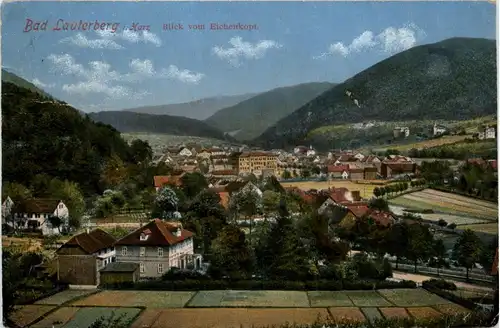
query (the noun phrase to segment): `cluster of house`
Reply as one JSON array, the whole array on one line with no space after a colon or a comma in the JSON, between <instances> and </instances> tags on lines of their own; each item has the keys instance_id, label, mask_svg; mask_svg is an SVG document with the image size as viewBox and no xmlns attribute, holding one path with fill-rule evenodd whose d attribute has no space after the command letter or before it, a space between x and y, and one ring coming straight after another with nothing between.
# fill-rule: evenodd
<instances>
[{"instance_id":1,"label":"cluster of house","mask_svg":"<svg viewBox=\"0 0 500 328\"><path fill-rule=\"evenodd\" d=\"M321 155L311 146L296 146L291 154L282 150L260 151L234 151L230 148L212 148L195 150L195 147L190 148L182 147L174 149L170 148L170 152L163 155L157 159L173 166L176 171L185 173L200 172L210 178L222 180L236 180L242 176L253 174L258 177L274 176L278 178L288 178L301 177L306 170L309 176L331 179L369 180L381 178L386 179L397 178L401 175L414 175L417 167L410 158L401 156L396 158L390 157L379 157L372 155L365 156L361 153L348 150L335 150Z\"/></svg>"},{"instance_id":2,"label":"cluster of house","mask_svg":"<svg viewBox=\"0 0 500 328\"><path fill-rule=\"evenodd\" d=\"M122 238L117 240L111 235L100 229L85 232L74 236L57 249L55 259L58 280L72 285L85 286L95 286L102 284L129 282L135 282L141 279L159 278L171 268L187 269L202 271L206 269L206 264L202 262L202 255L194 253L193 233L183 228L181 223L169 222L158 219L155 219Z\"/></svg>"},{"instance_id":3,"label":"cluster of house","mask_svg":"<svg viewBox=\"0 0 500 328\"><path fill-rule=\"evenodd\" d=\"M496 139L496 126L484 126L478 128L479 132L474 135L474 137L481 140L490 139ZM444 134L449 132L452 134L456 133L450 131L450 128L441 124L435 123L432 127L432 135L435 137L440 136ZM398 126L393 129L393 134L394 138L406 138L410 136L410 131L409 127L405 126Z\"/></svg>"}]
</instances>

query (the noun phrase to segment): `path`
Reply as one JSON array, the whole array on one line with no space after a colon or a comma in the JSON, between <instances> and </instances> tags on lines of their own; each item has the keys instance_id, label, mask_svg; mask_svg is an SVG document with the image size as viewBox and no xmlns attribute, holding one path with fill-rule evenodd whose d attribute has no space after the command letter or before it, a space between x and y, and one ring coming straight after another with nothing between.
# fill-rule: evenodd
<instances>
[{"instance_id":1,"label":"path","mask_svg":"<svg viewBox=\"0 0 500 328\"><path fill-rule=\"evenodd\" d=\"M393 272L393 278L398 279L409 280L414 281L418 283L421 283L426 280L432 279L436 279L436 277L432 276L428 276L420 274L416 274L403 272ZM453 281L458 288L463 288L467 289L478 290L493 291L493 288L489 287L481 286L473 284L463 282L455 281L452 279L447 279L445 280Z\"/></svg>"}]
</instances>

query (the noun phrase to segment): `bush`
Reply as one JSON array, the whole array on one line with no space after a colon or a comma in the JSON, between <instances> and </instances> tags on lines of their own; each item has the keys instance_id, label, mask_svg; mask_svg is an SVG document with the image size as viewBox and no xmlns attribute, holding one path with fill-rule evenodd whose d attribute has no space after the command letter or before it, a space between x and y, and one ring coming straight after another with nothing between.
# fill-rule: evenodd
<instances>
[{"instance_id":1,"label":"bush","mask_svg":"<svg viewBox=\"0 0 500 328\"><path fill-rule=\"evenodd\" d=\"M442 227L446 227L448 224L445 220L441 219L438 221L438 225Z\"/></svg>"},{"instance_id":2,"label":"bush","mask_svg":"<svg viewBox=\"0 0 500 328\"><path fill-rule=\"evenodd\" d=\"M455 229L457 225L454 223L452 223L447 226L449 229Z\"/></svg>"},{"instance_id":3,"label":"bush","mask_svg":"<svg viewBox=\"0 0 500 328\"><path fill-rule=\"evenodd\" d=\"M162 280L170 280L168 281L177 280L206 280L211 279L207 276L195 271L185 270L181 270L177 268L173 268L170 270L162 276Z\"/></svg>"},{"instance_id":4,"label":"bush","mask_svg":"<svg viewBox=\"0 0 500 328\"><path fill-rule=\"evenodd\" d=\"M443 279L431 279L422 282L422 286L428 286L444 290L449 290L453 291L457 289L456 285L452 282L447 281Z\"/></svg>"},{"instance_id":5,"label":"bush","mask_svg":"<svg viewBox=\"0 0 500 328\"><path fill-rule=\"evenodd\" d=\"M344 290L365 290L395 288L416 288L416 284L411 281L393 282L395 281L379 281L357 280L356 281L326 280L294 281L272 280L204 280L187 279L178 281L166 280L159 280L143 281L135 283L119 283L100 286L106 289L131 290L148 290L183 291L208 290L223 290L227 289L244 290L326 290L332 291Z\"/></svg>"}]
</instances>

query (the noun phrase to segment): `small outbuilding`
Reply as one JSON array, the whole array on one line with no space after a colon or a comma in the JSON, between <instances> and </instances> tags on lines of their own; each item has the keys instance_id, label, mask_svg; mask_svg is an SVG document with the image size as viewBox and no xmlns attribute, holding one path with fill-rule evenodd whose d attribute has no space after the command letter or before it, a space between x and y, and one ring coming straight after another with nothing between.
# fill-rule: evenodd
<instances>
[{"instance_id":1,"label":"small outbuilding","mask_svg":"<svg viewBox=\"0 0 500 328\"><path fill-rule=\"evenodd\" d=\"M100 270L100 284L113 284L117 283L130 282L134 283L138 281L140 276L139 267L140 269L139 263L121 262L111 262L107 266Z\"/></svg>"}]
</instances>

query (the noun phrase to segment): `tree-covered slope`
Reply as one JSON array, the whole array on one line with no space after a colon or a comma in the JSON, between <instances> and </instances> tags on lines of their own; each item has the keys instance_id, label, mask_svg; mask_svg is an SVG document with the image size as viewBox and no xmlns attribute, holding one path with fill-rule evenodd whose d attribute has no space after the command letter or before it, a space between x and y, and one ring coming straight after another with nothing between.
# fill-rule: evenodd
<instances>
[{"instance_id":1,"label":"tree-covered slope","mask_svg":"<svg viewBox=\"0 0 500 328\"><path fill-rule=\"evenodd\" d=\"M25 88L33 92L35 92L41 95L46 97L53 98L52 96L43 90L39 88L32 83L20 77L15 74L9 72L2 68L1 73L1 78L2 82L9 82L14 84L20 87Z\"/></svg>"},{"instance_id":2,"label":"tree-covered slope","mask_svg":"<svg viewBox=\"0 0 500 328\"><path fill-rule=\"evenodd\" d=\"M165 115L158 115L146 114L122 111L105 111L88 114L92 119L112 126L123 133L138 132L158 133L182 136L190 136L210 138L225 140L230 136L224 136L224 133L216 129L201 121L184 117Z\"/></svg>"},{"instance_id":3,"label":"tree-covered slope","mask_svg":"<svg viewBox=\"0 0 500 328\"><path fill-rule=\"evenodd\" d=\"M163 115L182 116L195 119L202 120L206 119L221 109L235 105L250 98L255 96L257 94L243 94L245 95L224 96L205 98L190 102L183 103L152 106L148 106L126 109L123 111L159 115Z\"/></svg>"},{"instance_id":4,"label":"tree-covered slope","mask_svg":"<svg viewBox=\"0 0 500 328\"><path fill-rule=\"evenodd\" d=\"M113 155L123 161L128 161L130 157L130 149L128 145L121 137L119 132L109 125L94 122L87 116L83 116L75 109L64 103L59 102L8 82L2 82L2 182L16 182L26 185L30 185L35 175L44 174L61 179L79 183L83 191L87 194L102 192L101 174L106 163Z\"/></svg>"},{"instance_id":5,"label":"tree-covered slope","mask_svg":"<svg viewBox=\"0 0 500 328\"><path fill-rule=\"evenodd\" d=\"M267 147L290 147L307 139L309 132L322 126L361 122L369 120L384 121L400 121L424 119L455 120L468 119L496 113L497 102L496 79L496 42L492 40L471 38L452 38L437 43L418 46L395 55L363 71L311 101L274 125L253 141ZM354 98L359 100L360 109L346 93L347 89L353 93Z\"/></svg>"},{"instance_id":6,"label":"tree-covered slope","mask_svg":"<svg viewBox=\"0 0 500 328\"><path fill-rule=\"evenodd\" d=\"M268 128L300 107L329 89L335 85L324 81L315 83L307 83L274 89L255 96L234 106L222 109L204 121L218 129L225 132L234 132L233 136L239 140L250 140L258 136Z\"/></svg>"}]
</instances>

